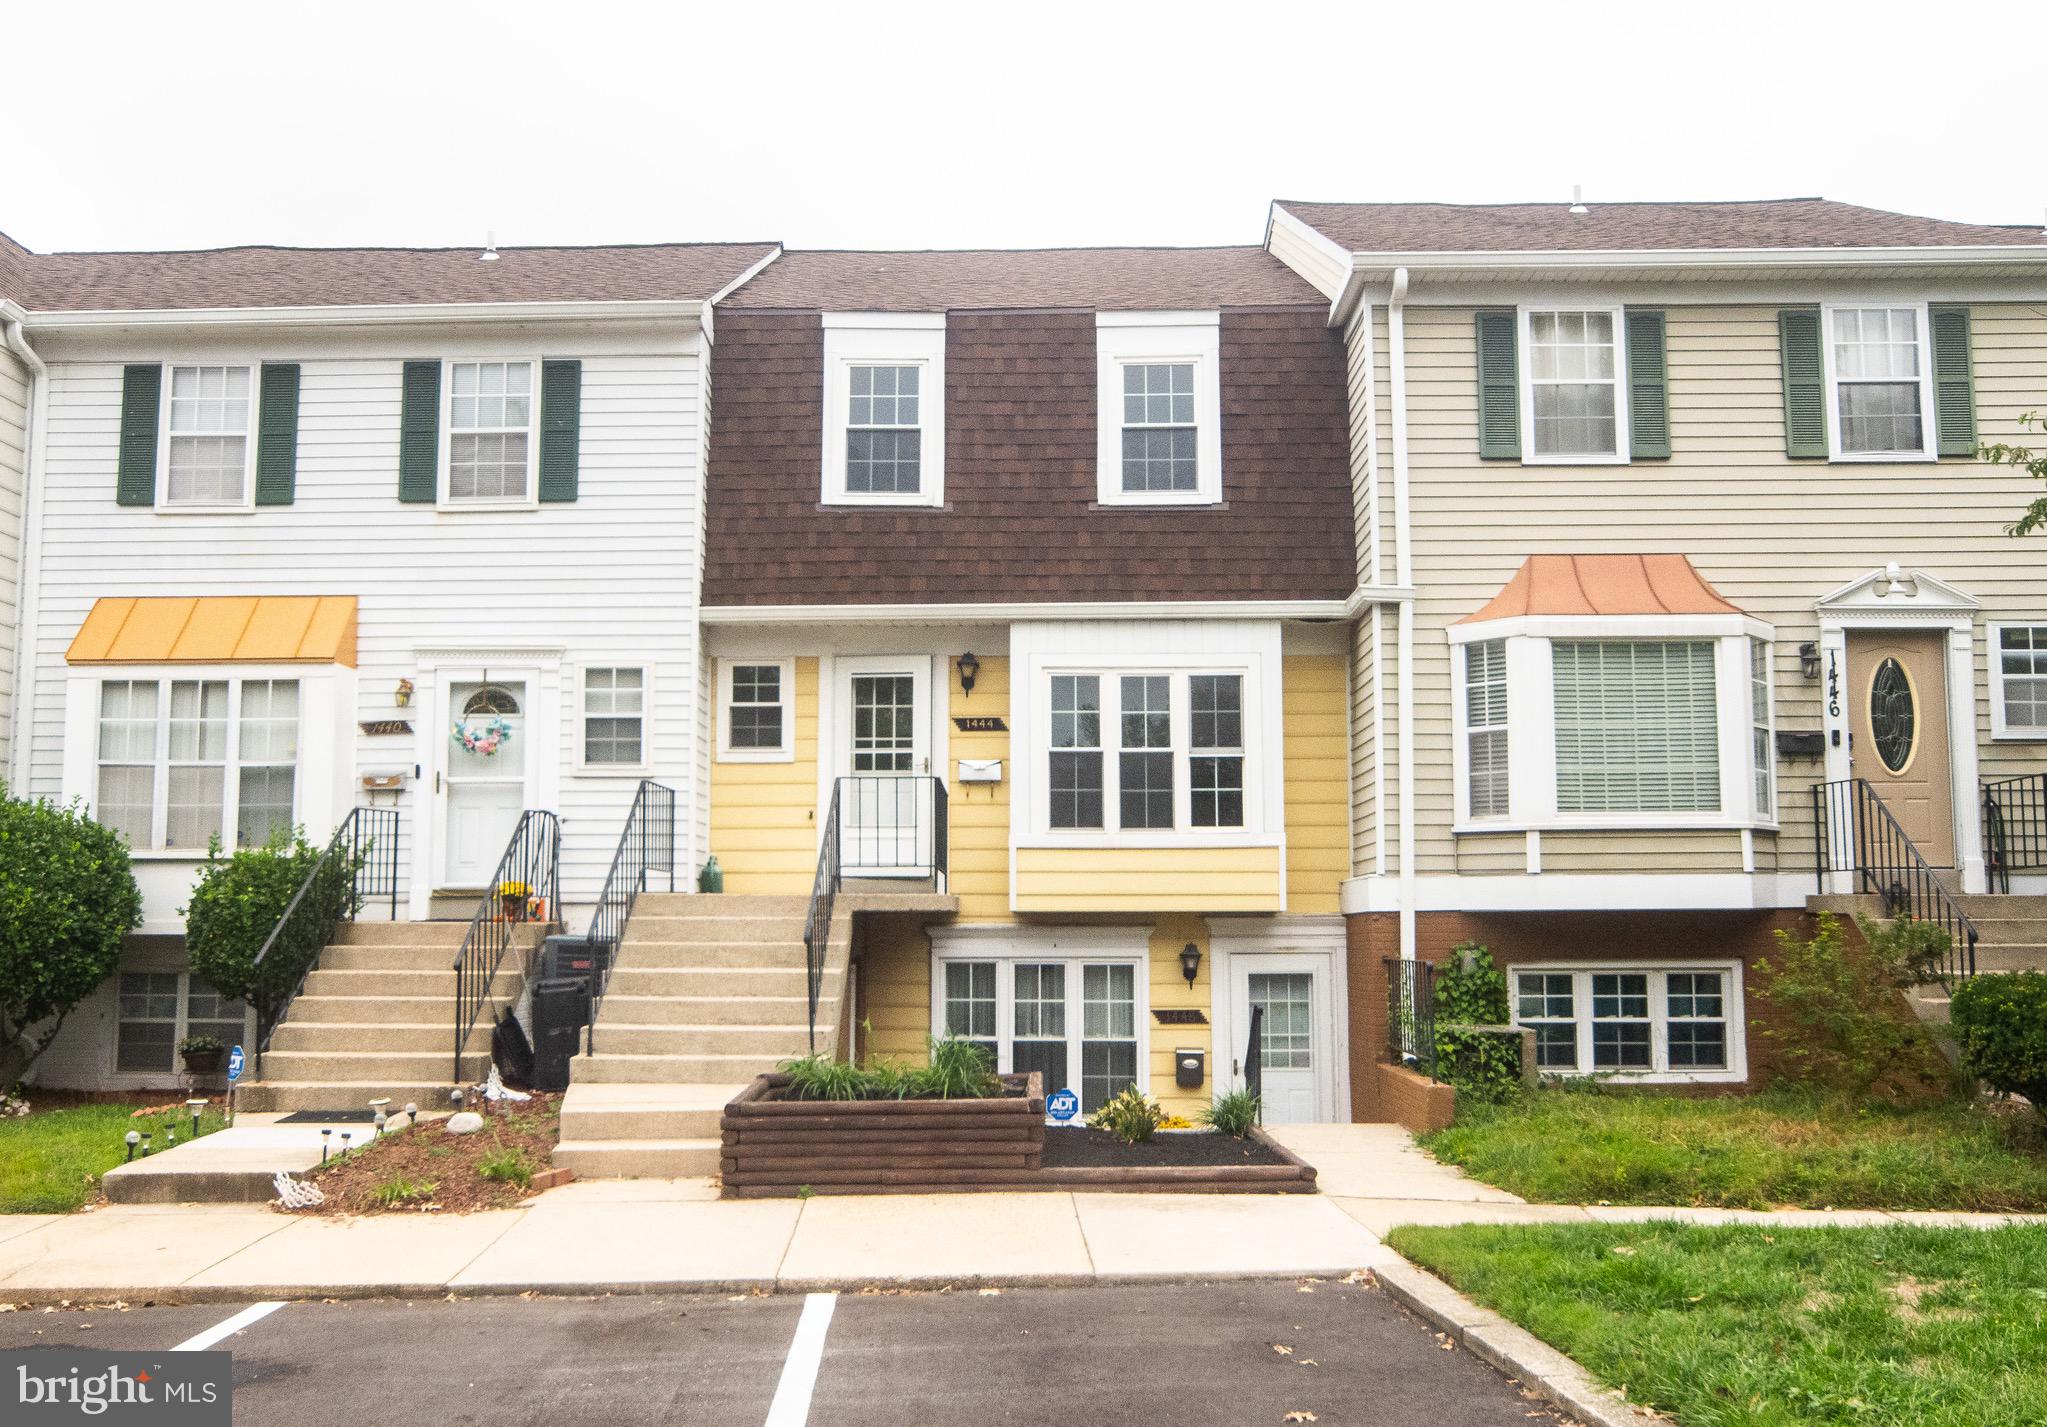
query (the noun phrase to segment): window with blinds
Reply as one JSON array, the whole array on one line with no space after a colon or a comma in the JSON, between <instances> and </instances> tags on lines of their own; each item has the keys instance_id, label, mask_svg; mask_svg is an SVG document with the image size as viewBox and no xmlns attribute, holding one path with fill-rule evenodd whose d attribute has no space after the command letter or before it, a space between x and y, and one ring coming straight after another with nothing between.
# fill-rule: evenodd
<instances>
[{"instance_id":1,"label":"window with blinds","mask_svg":"<svg viewBox=\"0 0 2047 1427\"><path fill-rule=\"evenodd\" d=\"M1714 650L1711 640L1682 641L1558 641L1553 644L1557 806L1564 813L1716 811L1720 805Z\"/></svg>"},{"instance_id":2,"label":"window with blinds","mask_svg":"<svg viewBox=\"0 0 2047 1427\"><path fill-rule=\"evenodd\" d=\"M1469 815L1474 818L1499 817L1509 813L1506 646L1504 640L1492 640L1465 645L1465 681L1468 794Z\"/></svg>"}]
</instances>

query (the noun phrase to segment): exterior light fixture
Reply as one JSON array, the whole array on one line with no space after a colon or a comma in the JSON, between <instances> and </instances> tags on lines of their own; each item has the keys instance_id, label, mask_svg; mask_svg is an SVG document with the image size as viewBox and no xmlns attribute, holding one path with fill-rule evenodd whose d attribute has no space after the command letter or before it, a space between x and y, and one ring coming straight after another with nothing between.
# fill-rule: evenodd
<instances>
[{"instance_id":1,"label":"exterior light fixture","mask_svg":"<svg viewBox=\"0 0 2047 1427\"><path fill-rule=\"evenodd\" d=\"M1195 944L1189 941L1184 947L1180 955L1180 964L1182 973L1191 990L1196 980L1202 960L1201 949Z\"/></svg>"},{"instance_id":2,"label":"exterior light fixture","mask_svg":"<svg viewBox=\"0 0 2047 1427\"><path fill-rule=\"evenodd\" d=\"M349 1143L351 1139L351 1132L343 1131L341 1134L341 1154L344 1159L349 1149Z\"/></svg>"},{"instance_id":3,"label":"exterior light fixture","mask_svg":"<svg viewBox=\"0 0 2047 1427\"><path fill-rule=\"evenodd\" d=\"M124 1137L126 1148L126 1159L132 1163L136 1149L140 1142L142 1136L136 1131L131 1129Z\"/></svg>"},{"instance_id":4,"label":"exterior light fixture","mask_svg":"<svg viewBox=\"0 0 2047 1427\"><path fill-rule=\"evenodd\" d=\"M207 1102L203 1097L187 1100L186 1104L191 1113L192 1131L192 1138L196 1139L199 1135L199 1125L202 1113Z\"/></svg>"},{"instance_id":5,"label":"exterior light fixture","mask_svg":"<svg viewBox=\"0 0 2047 1427\"><path fill-rule=\"evenodd\" d=\"M151 1132L146 1132L142 1135L141 1146L141 1150L144 1157L148 1156L152 1148L153 1131Z\"/></svg>"},{"instance_id":6,"label":"exterior light fixture","mask_svg":"<svg viewBox=\"0 0 2047 1427\"><path fill-rule=\"evenodd\" d=\"M1816 679L1820 676L1821 663L1818 645L1813 642L1804 642L1797 647L1801 674L1808 679Z\"/></svg>"},{"instance_id":7,"label":"exterior light fixture","mask_svg":"<svg viewBox=\"0 0 2047 1427\"><path fill-rule=\"evenodd\" d=\"M323 1127L321 1131L322 1143L322 1164L326 1163L328 1159L333 1131L331 1127Z\"/></svg>"},{"instance_id":8,"label":"exterior light fixture","mask_svg":"<svg viewBox=\"0 0 2047 1427\"><path fill-rule=\"evenodd\" d=\"M957 661L960 682L963 696L970 696L976 681L980 662L971 651L962 654Z\"/></svg>"},{"instance_id":9,"label":"exterior light fixture","mask_svg":"<svg viewBox=\"0 0 2047 1427\"><path fill-rule=\"evenodd\" d=\"M408 1102L404 1108L404 1112L408 1118L408 1128L416 1128L419 1113L417 1104Z\"/></svg>"}]
</instances>

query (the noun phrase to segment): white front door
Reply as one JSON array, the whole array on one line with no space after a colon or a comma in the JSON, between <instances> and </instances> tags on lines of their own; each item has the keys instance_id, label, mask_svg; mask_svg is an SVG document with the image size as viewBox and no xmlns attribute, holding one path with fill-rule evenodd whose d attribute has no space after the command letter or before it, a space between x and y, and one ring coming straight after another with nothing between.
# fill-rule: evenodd
<instances>
[{"instance_id":1,"label":"white front door","mask_svg":"<svg viewBox=\"0 0 2047 1427\"><path fill-rule=\"evenodd\" d=\"M1332 1042L1325 957L1259 954L1233 956L1233 1029L1246 1043L1229 1049L1233 1063L1247 1052L1252 1008L1261 1007L1262 1117L1265 1124L1306 1123L1332 1119L1335 1107L1330 1092Z\"/></svg>"},{"instance_id":2,"label":"white front door","mask_svg":"<svg viewBox=\"0 0 2047 1427\"><path fill-rule=\"evenodd\" d=\"M455 681L448 686L448 707L450 732L443 794L444 843L440 885L453 890L485 887L500 860L526 802L526 766L528 753L527 684L522 678L491 681Z\"/></svg>"},{"instance_id":3,"label":"white front door","mask_svg":"<svg viewBox=\"0 0 2047 1427\"><path fill-rule=\"evenodd\" d=\"M879 877L923 877L931 875L933 798L926 777L930 772L929 655L898 658L864 658L839 660L839 773L841 865L845 875Z\"/></svg>"}]
</instances>

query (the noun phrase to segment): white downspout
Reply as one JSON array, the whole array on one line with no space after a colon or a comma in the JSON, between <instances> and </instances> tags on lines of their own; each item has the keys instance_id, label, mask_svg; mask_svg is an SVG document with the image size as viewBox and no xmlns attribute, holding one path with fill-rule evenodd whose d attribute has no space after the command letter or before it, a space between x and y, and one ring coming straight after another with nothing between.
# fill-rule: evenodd
<instances>
[{"instance_id":1,"label":"white downspout","mask_svg":"<svg viewBox=\"0 0 2047 1427\"><path fill-rule=\"evenodd\" d=\"M23 475L22 526L15 596L16 625L10 717L10 754L4 774L14 796L25 796L28 785L30 731L34 728L35 638L39 587L38 574L48 400L48 367L25 339L25 312L12 301L0 300L0 342L23 362L29 373L29 417Z\"/></svg>"},{"instance_id":2,"label":"white downspout","mask_svg":"<svg viewBox=\"0 0 2047 1427\"><path fill-rule=\"evenodd\" d=\"M1399 831L1399 922L1401 958L1411 960L1417 956L1414 706L1414 599L1408 598L1398 604L1398 645L1397 694ZM1412 588L1413 576L1407 401L1404 342L1404 307L1409 285L1409 270L1405 266L1394 270L1389 298L1389 359L1392 430L1396 580L1403 588Z\"/></svg>"}]
</instances>

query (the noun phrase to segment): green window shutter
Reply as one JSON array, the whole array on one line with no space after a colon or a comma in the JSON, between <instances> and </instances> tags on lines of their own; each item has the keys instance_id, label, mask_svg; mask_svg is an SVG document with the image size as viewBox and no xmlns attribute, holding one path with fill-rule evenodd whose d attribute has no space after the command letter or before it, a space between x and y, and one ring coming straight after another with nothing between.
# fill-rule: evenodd
<instances>
[{"instance_id":1,"label":"green window shutter","mask_svg":"<svg viewBox=\"0 0 2047 1427\"><path fill-rule=\"evenodd\" d=\"M1513 310L1481 310L1476 314L1479 387L1479 428L1480 458L1517 460L1521 456L1518 406L1517 317Z\"/></svg>"},{"instance_id":2,"label":"green window shutter","mask_svg":"<svg viewBox=\"0 0 2047 1427\"><path fill-rule=\"evenodd\" d=\"M1974 412L1970 312L1966 306L1939 307L1930 308L1937 442L1937 455L1968 457L1975 455L1977 438Z\"/></svg>"},{"instance_id":3,"label":"green window shutter","mask_svg":"<svg viewBox=\"0 0 2047 1427\"><path fill-rule=\"evenodd\" d=\"M437 499L439 448L438 420L440 400L441 366L440 361L407 361L403 368L399 472L399 497L400 501L433 503Z\"/></svg>"},{"instance_id":4,"label":"green window shutter","mask_svg":"<svg viewBox=\"0 0 2047 1427\"><path fill-rule=\"evenodd\" d=\"M1630 308L1625 311L1626 353L1628 371L1631 456L1635 459L1666 459L1671 456L1665 312Z\"/></svg>"},{"instance_id":5,"label":"green window shutter","mask_svg":"<svg viewBox=\"0 0 2047 1427\"><path fill-rule=\"evenodd\" d=\"M256 505L289 505L294 501L300 374L299 364L265 364L261 367L256 466L255 501Z\"/></svg>"},{"instance_id":6,"label":"green window shutter","mask_svg":"<svg viewBox=\"0 0 2047 1427\"><path fill-rule=\"evenodd\" d=\"M154 506L162 376L162 367L155 364L137 364L124 367L116 495L117 503L126 506Z\"/></svg>"},{"instance_id":7,"label":"green window shutter","mask_svg":"<svg viewBox=\"0 0 2047 1427\"><path fill-rule=\"evenodd\" d=\"M543 502L570 502L577 499L580 431L581 362L571 360L552 360L542 363L540 452L539 459L539 500Z\"/></svg>"},{"instance_id":8,"label":"green window shutter","mask_svg":"<svg viewBox=\"0 0 2047 1427\"><path fill-rule=\"evenodd\" d=\"M1826 398L1820 310L1813 308L1789 308L1780 310L1780 346L1784 395L1787 456L1795 458L1828 458L1825 403Z\"/></svg>"}]
</instances>

